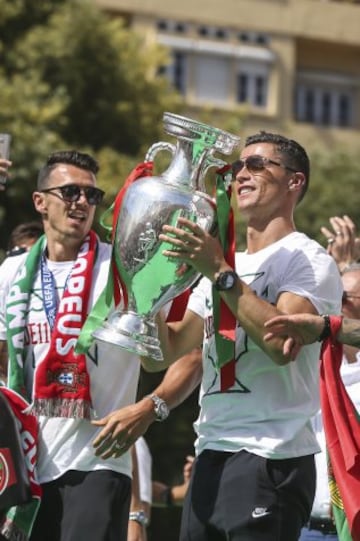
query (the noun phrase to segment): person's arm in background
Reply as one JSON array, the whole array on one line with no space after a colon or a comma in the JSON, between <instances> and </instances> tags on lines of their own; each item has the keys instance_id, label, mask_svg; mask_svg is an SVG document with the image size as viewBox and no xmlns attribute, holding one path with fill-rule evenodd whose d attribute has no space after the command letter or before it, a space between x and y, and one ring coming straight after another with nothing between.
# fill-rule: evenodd
<instances>
[{"instance_id":1,"label":"person's arm in background","mask_svg":"<svg viewBox=\"0 0 360 541\"><path fill-rule=\"evenodd\" d=\"M12 165L12 161L2 158L0 158L0 178L1 176L2 180L0 183L0 191L4 191L6 188L6 182L10 175L9 176L8 168Z\"/></svg>"},{"instance_id":2,"label":"person's arm in background","mask_svg":"<svg viewBox=\"0 0 360 541\"><path fill-rule=\"evenodd\" d=\"M352 263L359 261L360 257L360 238L357 236L356 227L354 223L349 216L345 215L343 217L335 216L329 219L332 229L332 231L326 227L321 227L321 231L326 238L328 244L327 251L334 259L338 266L340 272L344 271L344 268Z\"/></svg>"},{"instance_id":3,"label":"person's arm in background","mask_svg":"<svg viewBox=\"0 0 360 541\"><path fill-rule=\"evenodd\" d=\"M127 541L147 541L146 529L149 513L149 508L145 509L143 503L140 498L139 476L137 456L135 445L133 445L131 449L132 465L132 490L130 510Z\"/></svg>"},{"instance_id":4,"label":"person's arm in background","mask_svg":"<svg viewBox=\"0 0 360 541\"><path fill-rule=\"evenodd\" d=\"M103 427L94 440L95 454L105 459L113 455L112 449L116 440L123 447L119 452L119 456L124 452L142 435L146 432L149 427L156 419L153 402L150 397L146 396L136 403L115 411L111 413L102 419L92 422L95 426ZM175 408L187 398L200 383L202 375L202 357L200 348L196 348L190 353L180 358L168 368L161 383L153 392L166 402L170 410Z\"/></svg>"},{"instance_id":5,"label":"person's arm in background","mask_svg":"<svg viewBox=\"0 0 360 541\"><path fill-rule=\"evenodd\" d=\"M323 333L326 325L326 316L315 315L311 314L294 314L290 315L283 315L269 319L264 325L268 332L265 336L265 340L270 340L275 336L281 336L286 337L284 344L284 348L289 355L294 359L302 346L316 342ZM360 348L360 320L357 319L343 318L341 326L336 338L341 343Z\"/></svg>"},{"instance_id":6,"label":"person's arm in background","mask_svg":"<svg viewBox=\"0 0 360 541\"><path fill-rule=\"evenodd\" d=\"M183 483L170 486L164 483L157 481L153 481L152 486L153 502L153 506L158 507L163 507L182 506L186 494L188 489L194 457L190 455L186 457L186 461L183 470Z\"/></svg>"}]
</instances>

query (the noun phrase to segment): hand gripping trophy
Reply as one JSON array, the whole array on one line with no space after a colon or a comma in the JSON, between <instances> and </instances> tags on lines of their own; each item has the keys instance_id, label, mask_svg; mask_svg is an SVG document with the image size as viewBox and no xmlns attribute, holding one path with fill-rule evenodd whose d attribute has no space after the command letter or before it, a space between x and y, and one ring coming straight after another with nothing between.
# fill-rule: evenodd
<instances>
[{"instance_id":1,"label":"hand gripping trophy","mask_svg":"<svg viewBox=\"0 0 360 541\"><path fill-rule=\"evenodd\" d=\"M206 191L205 176L210 167L224 167L225 162L214 156L216 152L229 156L239 145L241 139L227 132L184 117L164 112L163 121L165 132L176 137L177 145L161 142L151 145L144 162L152 162L159 150L170 150L174 156L167 170L160 176L143 176L130 185L123 196L113 234L113 252L122 287L126 289L127 303L116 306L103 325L91 333L96 340L110 342L130 351L159 360L164 359L159 345L157 327L154 317L160 309L191 286L199 278L196 270L185 263L168 259L162 254L168 245L158 239L164 224L175 225L179 217L184 217L197 223L207 231L216 230L216 202Z\"/></svg>"}]
</instances>

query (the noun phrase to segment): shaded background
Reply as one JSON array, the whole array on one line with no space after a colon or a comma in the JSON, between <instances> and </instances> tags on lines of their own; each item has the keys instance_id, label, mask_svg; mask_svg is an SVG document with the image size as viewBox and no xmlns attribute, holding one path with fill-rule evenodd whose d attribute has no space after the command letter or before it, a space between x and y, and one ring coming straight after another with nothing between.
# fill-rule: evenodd
<instances>
[{"instance_id":1,"label":"shaded background","mask_svg":"<svg viewBox=\"0 0 360 541\"><path fill-rule=\"evenodd\" d=\"M154 422L144 436L151 451L153 463L153 479L163 482L169 486L182 484L183 480L182 473L186 455L194 455L194 444L195 435L192 425L198 414L198 388L188 397L188 399L170 413L168 419L163 422ZM177 541L181 515L181 507L160 508L152 507L151 522L148 528L148 535L149 541ZM163 373L148 373L141 369L139 389L139 397L150 394L163 378Z\"/></svg>"}]
</instances>

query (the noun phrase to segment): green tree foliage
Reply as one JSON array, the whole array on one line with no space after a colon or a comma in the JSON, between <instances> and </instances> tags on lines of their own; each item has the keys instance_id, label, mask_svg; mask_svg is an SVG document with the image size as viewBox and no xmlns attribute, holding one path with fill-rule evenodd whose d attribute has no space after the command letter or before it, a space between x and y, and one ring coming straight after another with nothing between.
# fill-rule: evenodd
<instances>
[{"instance_id":1,"label":"green tree foliage","mask_svg":"<svg viewBox=\"0 0 360 541\"><path fill-rule=\"evenodd\" d=\"M159 66L166 61L164 50L147 44L145 52L142 37L124 28L123 21L119 18L110 19L87 1L68 1L50 17L45 31L43 25L35 28L18 44L17 69L35 69L51 88L62 88L68 98L64 113L67 120L58 126L58 131L68 143L77 144L84 142L95 150L108 146L130 155L135 155L155 137L159 136L161 128L161 116L165 108L177 106L178 101L164 77L155 77Z\"/></svg>"},{"instance_id":2,"label":"green tree foliage","mask_svg":"<svg viewBox=\"0 0 360 541\"><path fill-rule=\"evenodd\" d=\"M182 101L164 78L157 76L158 68L168 61L163 48L143 42L140 36L125 28L121 18L112 19L87 0L64 0L35 2L28 0L0 1L0 131L9 131L13 137L11 156L13 161L12 180L6 192L1 194L0 223L2 230L1 248L5 248L7 235L17 223L34 217L30 194L35 188L37 172L47 154L57 149L74 147L95 154L101 165L99 181L108 193L105 205L110 203L131 169L144 155L149 144L163 138L161 117L165 110L176 111Z\"/></svg>"},{"instance_id":3,"label":"green tree foliage","mask_svg":"<svg viewBox=\"0 0 360 541\"><path fill-rule=\"evenodd\" d=\"M360 178L360 166L357 153L350 153L343 150L330 153L318 153L311 155L312 168L309 189L304 199L299 205L295 215L297 227L326 246L324 237L319 230L321 226L329 227L329 216L348 214L357 225L357 229L360 234L360 192L359 188Z\"/></svg>"}]
</instances>

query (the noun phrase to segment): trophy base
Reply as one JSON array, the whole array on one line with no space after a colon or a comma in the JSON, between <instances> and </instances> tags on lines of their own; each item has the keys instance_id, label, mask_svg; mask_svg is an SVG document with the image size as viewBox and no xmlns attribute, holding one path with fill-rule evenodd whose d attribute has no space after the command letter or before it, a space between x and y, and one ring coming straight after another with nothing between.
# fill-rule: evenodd
<instances>
[{"instance_id":1,"label":"trophy base","mask_svg":"<svg viewBox=\"0 0 360 541\"><path fill-rule=\"evenodd\" d=\"M104 324L93 332L92 335L96 341L99 341L113 344L121 348L141 356L149 357L157 361L163 361L163 356L157 334L157 327L154 321L150 319L146 319L133 312L114 312Z\"/></svg>"}]
</instances>

